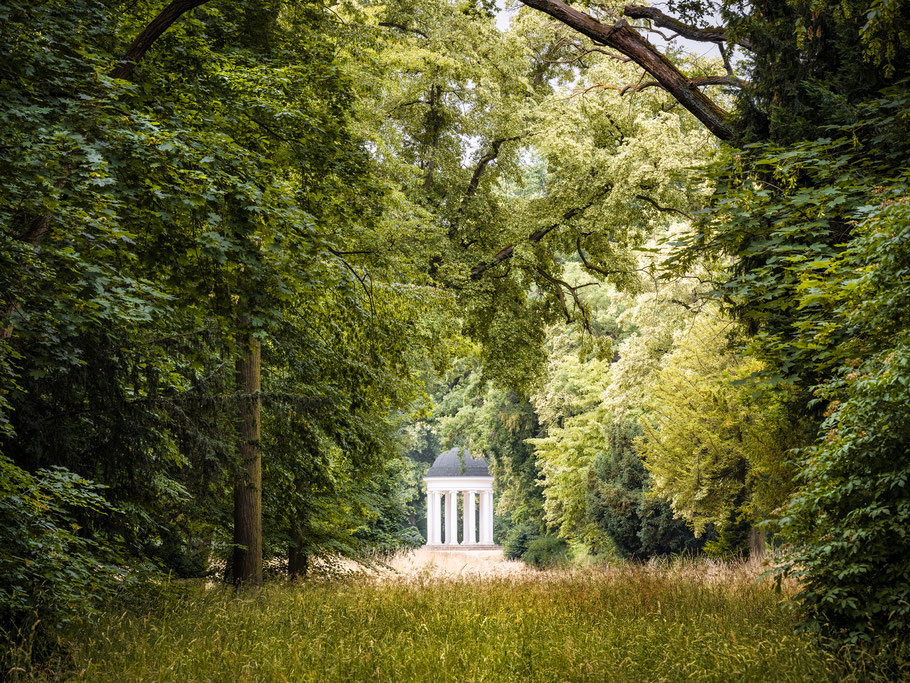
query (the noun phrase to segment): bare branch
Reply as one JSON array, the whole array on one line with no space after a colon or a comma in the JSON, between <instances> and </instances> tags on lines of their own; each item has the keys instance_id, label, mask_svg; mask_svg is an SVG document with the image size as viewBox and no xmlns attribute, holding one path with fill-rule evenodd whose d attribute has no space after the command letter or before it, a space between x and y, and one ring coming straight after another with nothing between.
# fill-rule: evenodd
<instances>
[{"instance_id":1,"label":"bare branch","mask_svg":"<svg viewBox=\"0 0 910 683\"><path fill-rule=\"evenodd\" d=\"M360 284L365 293L369 303L373 320L376 315L372 290L372 279L369 273L361 278L355 269L344 257L345 252L337 251L330 248L326 250L336 257L351 273ZM370 286L368 287L366 281L369 276L370 280Z\"/></svg>"},{"instance_id":2,"label":"bare branch","mask_svg":"<svg viewBox=\"0 0 910 683\"><path fill-rule=\"evenodd\" d=\"M397 105L392 109L397 109L415 105L416 104L429 104L424 100L419 98L414 100L406 102Z\"/></svg>"},{"instance_id":3,"label":"bare branch","mask_svg":"<svg viewBox=\"0 0 910 683\"><path fill-rule=\"evenodd\" d=\"M671 298L669 301L672 303L679 305L683 307L688 310L692 310L692 306L680 300L675 298Z\"/></svg>"},{"instance_id":4,"label":"bare branch","mask_svg":"<svg viewBox=\"0 0 910 683\"><path fill-rule=\"evenodd\" d=\"M562 288L557 281L545 273L540 267L535 270L542 276L553 284L555 285L555 292L563 310L567 323L572 323L572 317L569 311Z\"/></svg>"},{"instance_id":5,"label":"bare branch","mask_svg":"<svg viewBox=\"0 0 910 683\"><path fill-rule=\"evenodd\" d=\"M564 312L567 318L567 322L572 322L572 318L567 306L563 290L568 291L571 295L576 306L582 314L582 323L584 328L588 333L593 335L593 331L591 327L588 311L580 299L577 292L580 287L573 287L563 280L550 275L543 268L537 267L536 272L553 285Z\"/></svg>"},{"instance_id":6,"label":"bare branch","mask_svg":"<svg viewBox=\"0 0 910 683\"><path fill-rule=\"evenodd\" d=\"M612 185L607 185L598 192L594 194L586 204L582 206L574 207L563 214L560 220L548 226L538 229L529 235L527 241L531 243L538 243L548 234L568 221L581 214L589 208L599 199L612 190ZM472 268L470 276L472 280L478 280L490 268L510 258L514 255L515 244L511 244L497 252L490 261L481 263Z\"/></svg>"},{"instance_id":7,"label":"bare branch","mask_svg":"<svg viewBox=\"0 0 910 683\"><path fill-rule=\"evenodd\" d=\"M504 143L519 140L523 136L511 136L513 137L500 138L493 141L491 145L491 150L484 155L479 161L473 173L458 210L456 219L450 227L448 231L448 235L450 239L454 237L458 229L461 224L470 201L476 193L481 179L489 164L493 162L498 156L501 147ZM463 248L467 248L473 242L468 242Z\"/></svg>"},{"instance_id":8,"label":"bare branch","mask_svg":"<svg viewBox=\"0 0 910 683\"><path fill-rule=\"evenodd\" d=\"M461 204L461 211L463 212L469 200L473 197L477 190L481 179L488 165L497 159L501 147L504 143L519 140L523 136L511 136L513 137L500 138L493 141L491 145L491 150L482 157L475 168Z\"/></svg>"},{"instance_id":9,"label":"bare branch","mask_svg":"<svg viewBox=\"0 0 910 683\"><path fill-rule=\"evenodd\" d=\"M615 60L625 64L633 60L629 57L624 57L617 54L613 51L606 50L599 47L584 48L579 44L573 43L573 47L576 47L576 49L583 50L584 54L595 53L602 54L614 60Z\"/></svg>"},{"instance_id":10,"label":"bare branch","mask_svg":"<svg viewBox=\"0 0 910 683\"><path fill-rule=\"evenodd\" d=\"M553 64L572 64L578 62L586 56L593 53L598 53L622 63L632 62L631 58L622 56L613 51L607 50L600 47L587 47L578 41L574 41L569 45L576 50L578 54L574 58L562 60L544 60L548 63Z\"/></svg>"},{"instance_id":11,"label":"bare branch","mask_svg":"<svg viewBox=\"0 0 910 683\"><path fill-rule=\"evenodd\" d=\"M392 22L378 22L380 27L394 28L407 33L412 33L420 36L424 38L424 39L428 39L428 35L424 32L418 29L410 28L404 25L398 23Z\"/></svg>"},{"instance_id":12,"label":"bare branch","mask_svg":"<svg viewBox=\"0 0 910 683\"><path fill-rule=\"evenodd\" d=\"M668 29L687 39L703 42L730 42L726 27L714 27L700 28L686 24L677 19L662 12L655 7L648 6L626 5L624 9L625 16L635 19L646 19L650 21L656 26ZM751 42L744 38L737 38L736 43L744 48L752 50Z\"/></svg>"},{"instance_id":13,"label":"bare branch","mask_svg":"<svg viewBox=\"0 0 910 683\"><path fill-rule=\"evenodd\" d=\"M668 43L672 42L675 38L679 37L679 33L675 33L668 35L657 29L652 26L652 27L645 29L650 33L656 34L661 37L664 41Z\"/></svg>"},{"instance_id":14,"label":"bare branch","mask_svg":"<svg viewBox=\"0 0 910 683\"><path fill-rule=\"evenodd\" d=\"M714 85L728 85L737 87L748 88L752 87L752 83L748 81L741 79L731 73L726 76L711 76L691 78L690 83L698 87Z\"/></svg>"},{"instance_id":15,"label":"bare branch","mask_svg":"<svg viewBox=\"0 0 910 683\"><path fill-rule=\"evenodd\" d=\"M718 45L727 75L732 78L735 78L735 76L730 57L731 50L729 46L725 46L720 44Z\"/></svg>"},{"instance_id":16,"label":"bare branch","mask_svg":"<svg viewBox=\"0 0 910 683\"><path fill-rule=\"evenodd\" d=\"M671 213L676 213L691 221L691 215L681 210L671 207L662 207L653 199L645 195L635 194L635 198L642 200L650 204L660 212Z\"/></svg>"},{"instance_id":17,"label":"bare branch","mask_svg":"<svg viewBox=\"0 0 910 683\"><path fill-rule=\"evenodd\" d=\"M689 79L689 83L696 87L701 87L713 85L728 85L740 87L751 87L751 84L734 76L710 76ZM597 84L587 89L599 88L607 90L613 90L617 92L622 96L630 92L637 93L649 88L655 87L667 90L665 85L657 81L651 80L623 86L614 86L602 84Z\"/></svg>"},{"instance_id":18,"label":"bare branch","mask_svg":"<svg viewBox=\"0 0 910 683\"><path fill-rule=\"evenodd\" d=\"M583 251L581 244L581 236L576 237L576 244L577 252L582 261L583 266L586 270L601 275L606 278L614 274L625 274L629 271L621 270L607 270L592 264L588 261Z\"/></svg>"},{"instance_id":19,"label":"bare branch","mask_svg":"<svg viewBox=\"0 0 910 683\"><path fill-rule=\"evenodd\" d=\"M596 273L606 278L616 274L631 275L636 272L647 273L648 268L606 270L589 262L585 255L581 245L581 236L576 237L576 244L577 252L585 269L591 272Z\"/></svg>"}]
</instances>

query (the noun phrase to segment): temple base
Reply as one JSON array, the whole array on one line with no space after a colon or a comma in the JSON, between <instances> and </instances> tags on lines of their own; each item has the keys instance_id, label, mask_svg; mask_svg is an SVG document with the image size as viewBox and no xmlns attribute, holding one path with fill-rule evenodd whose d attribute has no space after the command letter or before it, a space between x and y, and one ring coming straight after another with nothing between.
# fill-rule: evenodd
<instances>
[{"instance_id":1,"label":"temple base","mask_svg":"<svg viewBox=\"0 0 910 683\"><path fill-rule=\"evenodd\" d=\"M436 551L469 552L477 550L489 551L492 550L502 550L502 546L496 545L483 545L479 544L463 545L447 545L443 544L439 545L428 545L421 546L421 549Z\"/></svg>"}]
</instances>

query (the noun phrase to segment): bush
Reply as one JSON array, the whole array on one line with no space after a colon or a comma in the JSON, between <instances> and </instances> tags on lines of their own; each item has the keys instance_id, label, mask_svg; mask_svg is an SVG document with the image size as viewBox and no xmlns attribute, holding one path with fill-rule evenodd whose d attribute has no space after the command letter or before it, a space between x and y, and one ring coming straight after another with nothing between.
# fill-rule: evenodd
<instances>
[{"instance_id":1,"label":"bush","mask_svg":"<svg viewBox=\"0 0 910 683\"><path fill-rule=\"evenodd\" d=\"M625 558L643 560L658 556L700 552L709 535L697 538L683 520L676 518L668 502L649 496L650 477L633 444L634 439L642 432L634 421L613 425L608 434L609 448L596 456L591 469L586 502L589 514L599 529L612 540L618 552Z\"/></svg>"},{"instance_id":2,"label":"bush","mask_svg":"<svg viewBox=\"0 0 910 683\"><path fill-rule=\"evenodd\" d=\"M537 525L530 522L524 522L517 525L513 526L506 536L504 544L504 555L507 559L514 560L518 560L522 559L532 541L540 536L539 529Z\"/></svg>"},{"instance_id":3,"label":"bush","mask_svg":"<svg viewBox=\"0 0 910 683\"><path fill-rule=\"evenodd\" d=\"M524 562L539 569L546 569L561 566L568 562L568 545L566 541L554 535L544 535L536 538L529 543L527 549L522 558Z\"/></svg>"},{"instance_id":4,"label":"bush","mask_svg":"<svg viewBox=\"0 0 910 683\"><path fill-rule=\"evenodd\" d=\"M112 594L133 581L135 575L122 572L122 563L110 543L91 529L93 518L116 512L101 494L102 487L63 468L40 470L33 474L21 469L4 456L0 456L0 644L0 663L8 664L24 638L30 640L25 650L30 658L40 659L54 646L61 631L77 619L83 620L96 614L98 609Z\"/></svg>"}]
</instances>

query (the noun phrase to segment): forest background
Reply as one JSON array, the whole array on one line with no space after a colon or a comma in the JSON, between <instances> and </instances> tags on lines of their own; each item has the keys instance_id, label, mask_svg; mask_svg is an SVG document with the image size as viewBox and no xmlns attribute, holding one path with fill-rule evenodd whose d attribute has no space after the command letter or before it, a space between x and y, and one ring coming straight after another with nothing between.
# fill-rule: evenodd
<instances>
[{"instance_id":1,"label":"forest background","mask_svg":"<svg viewBox=\"0 0 910 683\"><path fill-rule=\"evenodd\" d=\"M239 584L262 584L264 572L300 576L351 559L367 563L422 542L420 477L442 446L463 445L486 456L497 478L497 535L511 555L545 563L563 555L639 559L687 551L727 556L775 546L775 573L800 580L795 602L804 626L840 643L901 638L910 624L908 453L910 358L908 347L907 57L910 11L903 2L671 3L667 10L600 3L577 10L557 0L529 0L500 31L493 6L469 2L319 3L79 0L0 3L2 116L0 406L0 624L11 642L26 633L48 652L73 621L161 576L220 575ZM650 30L718 45L721 58L709 60L643 40Z\"/></svg>"}]
</instances>

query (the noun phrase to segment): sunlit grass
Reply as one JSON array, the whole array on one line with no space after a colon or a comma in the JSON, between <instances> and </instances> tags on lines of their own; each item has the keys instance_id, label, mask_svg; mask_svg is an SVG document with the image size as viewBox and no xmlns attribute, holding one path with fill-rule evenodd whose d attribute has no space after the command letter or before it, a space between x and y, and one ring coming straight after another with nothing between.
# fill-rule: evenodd
<instances>
[{"instance_id":1,"label":"sunlit grass","mask_svg":"<svg viewBox=\"0 0 910 683\"><path fill-rule=\"evenodd\" d=\"M716 564L678 567L624 567L615 569L457 577L421 572L397 578L366 578L268 586L259 593L240 596L225 587L188 583L173 588L151 609L110 615L84 638L75 651L76 674L90 680L259 680L320 681L345 680L413 681L708 680L804 681L836 679L841 675L833 658L816 647L808 637L795 635L792 618L778 607L782 597L745 568L719 569Z\"/></svg>"}]
</instances>

